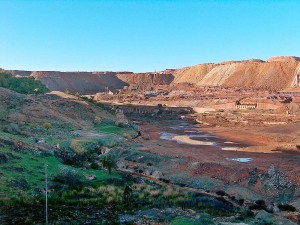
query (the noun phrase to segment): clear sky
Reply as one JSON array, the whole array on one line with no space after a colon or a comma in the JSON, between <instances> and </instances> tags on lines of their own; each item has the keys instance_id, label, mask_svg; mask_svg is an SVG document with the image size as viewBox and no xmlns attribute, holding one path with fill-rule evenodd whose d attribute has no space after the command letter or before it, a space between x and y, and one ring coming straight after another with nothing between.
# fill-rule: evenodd
<instances>
[{"instance_id":1,"label":"clear sky","mask_svg":"<svg viewBox=\"0 0 300 225\"><path fill-rule=\"evenodd\" d=\"M300 56L300 0L281 1L277 0L270 1L264 0L248 1L244 0L236 1L231 0L217 1L170 1L122 0L117 1L75 0L56 1L52 0L0 0L0 67L6 69L43 70L82 71L108 70L113 71L128 71L141 72L177 68L201 63L254 58L266 59L272 56L283 55L293 55Z\"/></svg>"}]
</instances>

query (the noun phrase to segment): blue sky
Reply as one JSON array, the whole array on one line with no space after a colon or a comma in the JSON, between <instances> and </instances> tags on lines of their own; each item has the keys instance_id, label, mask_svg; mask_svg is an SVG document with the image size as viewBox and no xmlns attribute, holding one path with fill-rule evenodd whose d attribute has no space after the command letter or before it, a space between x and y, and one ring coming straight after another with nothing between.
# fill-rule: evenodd
<instances>
[{"instance_id":1,"label":"blue sky","mask_svg":"<svg viewBox=\"0 0 300 225\"><path fill-rule=\"evenodd\" d=\"M281 55L295 55L300 56L300 1L259 0L253 1L187 1L147 1L121 0L117 1L75 0L56 1L52 0L22 0L0 0L0 67L6 69L43 70L82 71L108 70L113 71L128 71L141 72L177 68L201 63L254 58L266 59L272 56Z\"/></svg>"}]
</instances>

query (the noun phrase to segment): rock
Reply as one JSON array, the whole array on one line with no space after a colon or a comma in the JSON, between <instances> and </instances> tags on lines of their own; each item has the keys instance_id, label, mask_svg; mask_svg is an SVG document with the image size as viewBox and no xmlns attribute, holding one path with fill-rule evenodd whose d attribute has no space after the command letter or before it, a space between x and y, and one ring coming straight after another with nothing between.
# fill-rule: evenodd
<instances>
[{"instance_id":1,"label":"rock","mask_svg":"<svg viewBox=\"0 0 300 225\"><path fill-rule=\"evenodd\" d=\"M88 180L95 180L97 177L94 175L84 174L85 178Z\"/></svg>"},{"instance_id":2,"label":"rock","mask_svg":"<svg viewBox=\"0 0 300 225\"><path fill-rule=\"evenodd\" d=\"M98 124L102 122L102 119L100 117L96 116L94 120L94 124Z\"/></svg>"},{"instance_id":3,"label":"rock","mask_svg":"<svg viewBox=\"0 0 300 225\"><path fill-rule=\"evenodd\" d=\"M45 144L46 142L44 138L42 138L36 142L39 144Z\"/></svg>"},{"instance_id":4,"label":"rock","mask_svg":"<svg viewBox=\"0 0 300 225\"><path fill-rule=\"evenodd\" d=\"M263 210L259 210L255 216L255 219L260 220L267 222L273 223L271 222L273 222L273 218L272 214L269 213Z\"/></svg>"},{"instance_id":5,"label":"rock","mask_svg":"<svg viewBox=\"0 0 300 225\"><path fill-rule=\"evenodd\" d=\"M155 170L152 174L151 176L157 179L161 178L163 176L162 172Z\"/></svg>"},{"instance_id":6,"label":"rock","mask_svg":"<svg viewBox=\"0 0 300 225\"><path fill-rule=\"evenodd\" d=\"M274 213L274 206L272 205L267 205L266 210L268 213Z\"/></svg>"},{"instance_id":7,"label":"rock","mask_svg":"<svg viewBox=\"0 0 300 225\"><path fill-rule=\"evenodd\" d=\"M125 116L123 112L123 110L119 109L117 109L116 112L116 123L115 121L116 126L127 126L129 125L129 121L128 120Z\"/></svg>"}]
</instances>

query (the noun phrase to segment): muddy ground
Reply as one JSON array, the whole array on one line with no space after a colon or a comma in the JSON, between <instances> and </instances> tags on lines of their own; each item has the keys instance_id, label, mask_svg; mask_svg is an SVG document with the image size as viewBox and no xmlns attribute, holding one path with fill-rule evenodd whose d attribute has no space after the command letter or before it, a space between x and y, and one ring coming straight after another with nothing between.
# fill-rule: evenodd
<instances>
[{"instance_id":1,"label":"muddy ground","mask_svg":"<svg viewBox=\"0 0 300 225\"><path fill-rule=\"evenodd\" d=\"M189 187L210 191L223 190L237 198L241 198L251 201L265 199L269 204L288 202L296 206L299 205L298 201L300 182L298 175L300 171L300 153L294 148L286 149L276 147L276 127L255 127L251 128L239 127L230 128L220 127L205 127L190 121L145 118L139 118L139 125L142 131L142 137L135 140L139 151L147 154L143 154L130 161L124 160L127 169L132 169L140 173L156 177L165 181ZM290 125L285 128L281 127L281 129L293 129L289 126L298 127L294 125ZM160 159L155 161L153 155ZM283 133L279 132L278 137Z\"/></svg>"}]
</instances>

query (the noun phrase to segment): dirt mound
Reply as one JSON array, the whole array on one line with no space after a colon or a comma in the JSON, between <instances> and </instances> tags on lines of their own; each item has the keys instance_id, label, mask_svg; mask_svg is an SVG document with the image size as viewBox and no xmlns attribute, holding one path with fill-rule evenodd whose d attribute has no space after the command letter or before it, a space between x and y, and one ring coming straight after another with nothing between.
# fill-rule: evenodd
<instances>
[{"instance_id":1,"label":"dirt mound","mask_svg":"<svg viewBox=\"0 0 300 225\"><path fill-rule=\"evenodd\" d=\"M300 67L300 58L296 57L273 57L266 62L258 60L234 61L228 61L217 64L206 64L198 65L177 70L175 71L176 77L173 83L193 83L202 86L218 86L233 87L256 88L275 90L279 90L293 86L295 78Z\"/></svg>"},{"instance_id":2,"label":"dirt mound","mask_svg":"<svg viewBox=\"0 0 300 225\"><path fill-rule=\"evenodd\" d=\"M209 71L210 71L218 65L216 64L201 64L194 66L190 67L186 67L181 69L179 69L174 72L175 78L173 83L192 83L196 84L202 80Z\"/></svg>"},{"instance_id":3,"label":"dirt mound","mask_svg":"<svg viewBox=\"0 0 300 225\"><path fill-rule=\"evenodd\" d=\"M48 71L28 71L12 70L7 72L14 74L12 75L17 76L31 76L35 78L40 80L44 84L52 91L63 91L68 90L73 93L79 92L81 94L94 94L98 92L104 92L106 86L111 90L122 89L126 86L134 85L142 87L148 88L159 85L168 85L174 80L174 76L169 73L160 74L154 73L143 73L121 72L70 72Z\"/></svg>"},{"instance_id":4,"label":"dirt mound","mask_svg":"<svg viewBox=\"0 0 300 225\"><path fill-rule=\"evenodd\" d=\"M257 59L252 59L240 61L226 61L215 64L203 64L177 69L168 69L159 73L143 73L121 72L65 72L51 71L35 72L15 70L7 71L16 76L32 76L42 81L50 90L65 91L67 89L74 93L78 92L82 94L94 94L98 92L103 92L107 86L110 90L122 89L125 86L134 86L146 88L150 88L159 85L164 85L184 83L189 83L201 86L219 86L230 87L255 88L273 90L280 90L296 86L300 86L300 58L293 56L277 56L264 61Z\"/></svg>"},{"instance_id":5,"label":"dirt mound","mask_svg":"<svg viewBox=\"0 0 300 225\"><path fill-rule=\"evenodd\" d=\"M125 82L130 85L134 85L138 86L149 87L160 85L169 85L174 80L174 76L171 74L166 74L148 73L132 73L128 74L117 74L117 77L124 82Z\"/></svg>"},{"instance_id":6,"label":"dirt mound","mask_svg":"<svg viewBox=\"0 0 300 225\"><path fill-rule=\"evenodd\" d=\"M299 61L300 63L300 57L292 56L275 56L270 58L266 61L271 62L282 62L295 61Z\"/></svg>"},{"instance_id":7,"label":"dirt mound","mask_svg":"<svg viewBox=\"0 0 300 225\"><path fill-rule=\"evenodd\" d=\"M74 93L78 92L82 94L91 94L104 91L105 87L109 87L112 90L123 88L127 84L118 78L115 73L111 72L96 73L86 72L34 72L30 75L40 80L51 90L63 91L68 90Z\"/></svg>"}]
</instances>

